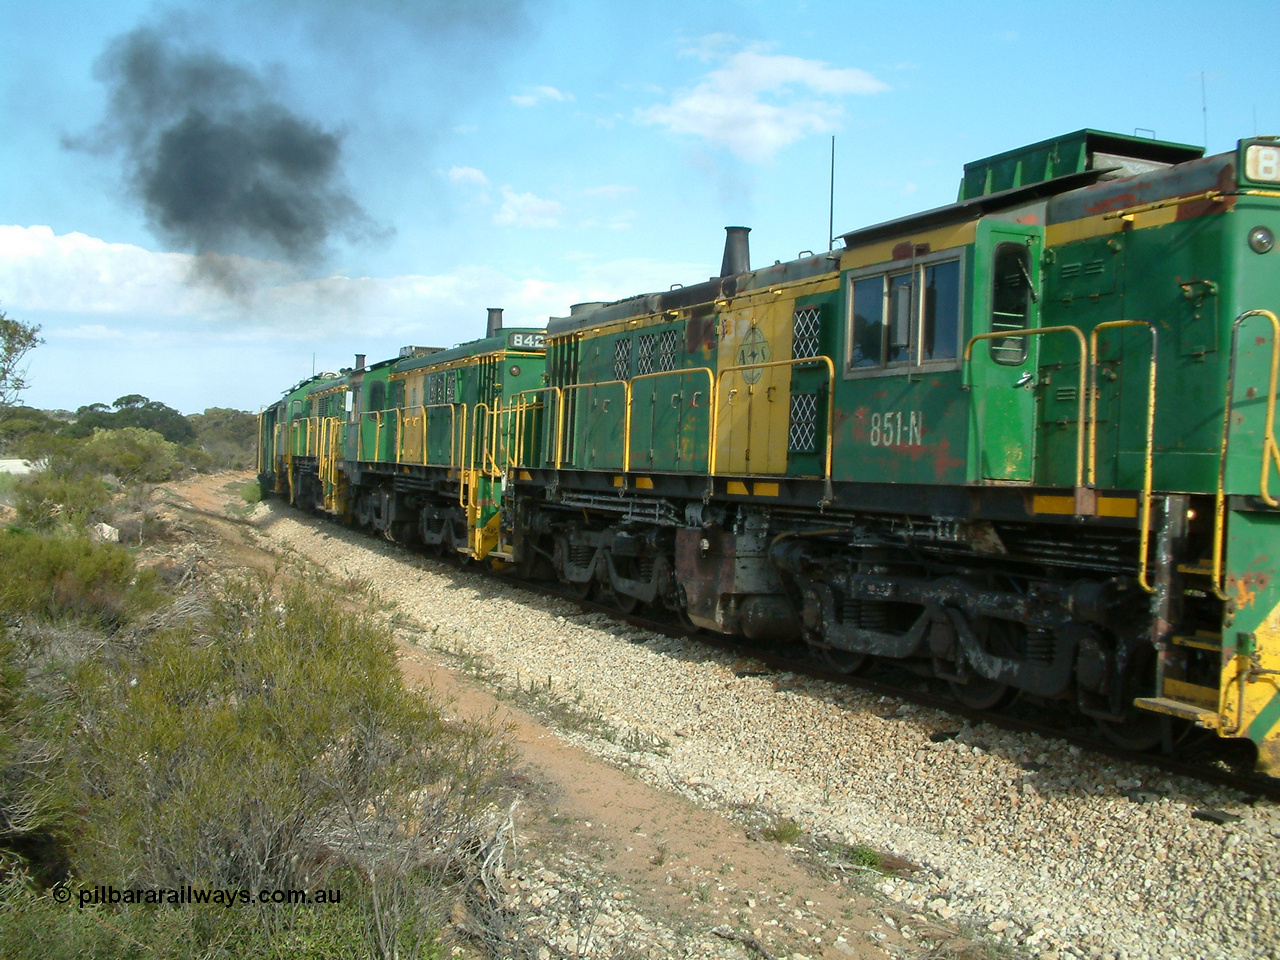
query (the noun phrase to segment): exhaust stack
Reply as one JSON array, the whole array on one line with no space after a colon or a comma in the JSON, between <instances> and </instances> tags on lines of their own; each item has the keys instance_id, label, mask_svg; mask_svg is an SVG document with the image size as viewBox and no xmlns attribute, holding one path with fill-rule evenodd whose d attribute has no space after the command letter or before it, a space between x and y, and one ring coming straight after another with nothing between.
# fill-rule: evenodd
<instances>
[{"instance_id":1,"label":"exhaust stack","mask_svg":"<svg viewBox=\"0 0 1280 960\"><path fill-rule=\"evenodd\" d=\"M361 371L365 368L366 358L366 354L355 354L354 371Z\"/></svg>"},{"instance_id":2,"label":"exhaust stack","mask_svg":"<svg viewBox=\"0 0 1280 960\"><path fill-rule=\"evenodd\" d=\"M488 312L486 337L495 337L502 329L502 322L503 308L487 308Z\"/></svg>"},{"instance_id":3,"label":"exhaust stack","mask_svg":"<svg viewBox=\"0 0 1280 960\"><path fill-rule=\"evenodd\" d=\"M720 277L726 277L750 271L749 252L749 242L748 235L751 228L739 226L727 226L726 231L726 239Z\"/></svg>"}]
</instances>

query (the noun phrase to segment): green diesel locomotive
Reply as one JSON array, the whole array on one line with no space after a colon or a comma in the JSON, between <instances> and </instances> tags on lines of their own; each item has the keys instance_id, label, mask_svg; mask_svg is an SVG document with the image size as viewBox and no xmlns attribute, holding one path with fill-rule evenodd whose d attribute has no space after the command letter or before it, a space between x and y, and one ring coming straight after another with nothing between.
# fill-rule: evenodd
<instances>
[{"instance_id":1,"label":"green diesel locomotive","mask_svg":"<svg viewBox=\"0 0 1280 960\"><path fill-rule=\"evenodd\" d=\"M993 709L1017 695L1070 703L1123 744L1149 746L1192 724L1257 744L1259 770L1280 777L1280 587L1271 553L1280 553L1280 511L1271 474L1280 464L1274 421L1280 348L1280 253L1280 139L1255 137L1216 157L1185 145L1085 130L967 164L956 203L842 235L840 248L751 270L746 228L729 228L720 277L611 303L580 304L542 330L503 331L492 315L487 338L438 353L410 347L399 358L305 381L262 415L263 488L383 532L597 591L623 610L650 603L711 631L806 643L822 661L849 672L878 657L948 681L962 703Z\"/></svg>"}]
</instances>

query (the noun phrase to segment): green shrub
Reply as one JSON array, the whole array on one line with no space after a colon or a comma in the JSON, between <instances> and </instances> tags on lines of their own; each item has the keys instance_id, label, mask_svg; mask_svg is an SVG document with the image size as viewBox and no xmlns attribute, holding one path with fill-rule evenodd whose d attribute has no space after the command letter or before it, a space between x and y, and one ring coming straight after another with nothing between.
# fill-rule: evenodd
<instances>
[{"instance_id":1,"label":"green shrub","mask_svg":"<svg viewBox=\"0 0 1280 960\"><path fill-rule=\"evenodd\" d=\"M89 468L100 473L110 473L125 483L137 482L158 483L170 479L181 467L177 444L171 442L155 431L138 427L125 427L120 429L98 430L83 443L80 453Z\"/></svg>"},{"instance_id":2,"label":"green shrub","mask_svg":"<svg viewBox=\"0 0 1280 960\"><path fill-rule=\"evenodd\" d=\"M0 613L52 618L73 617L106 626L118 626L133 612L151 609L164 600L155 587L155 575L149 571L137 571L129 551L115 544L91 542L79 536L47 536L12 529L0 531Z\"/></svg>"},{"instance_id":3,"label":"green shrub","mask_svg":"<svg viewBox=\"0 0 1280 960\"><path fill-rule=\"evenodd\" d=\"M76 789L84 824L72 854L83 883L259 888L332 887L335 869L366 916L369 951L382 955L418 956L451 904L473 889L509 757L509 749L490 726L449 724L432 703L403 687L389 633L344 609L329 590L296 585L275 596L267 583L239 582L214 601L211 613L188 628L148 639L119 669L84 669L73 695L83 731L67 746L83 780ZM188 934L206 945L214 932L192 929ZM261 922L284 923L280 915L266 911Z\"/></svg>"},{"instance_id":4,"label":"green shrub","mask_svg":"<svg viewBox=\"0 0 1280 960\"><path fill-rule=\"evenodd\" d=\"M81 476L91 472L80 452L85 440L56 434L40 433L26 437L13 452L13 456L19 456L32 462L43 461L45 465L45 473L64 477Z\"/></svg>"},{"instance_id":5,"label":"green shrub","mask_svg":"<svg viewBox=\"0 0 1280 960\"><path fill-rule=\"evenodd\" d=\"M778 843L789 844L793 843L801 837L803 833L802 829L797 822L789 818L781 818L763 831L763 836L767 839Z\"/></svg>"},{"instance_id":6,"label":"green shrub","mask_svg":"<svg viewBox=\"0 0 1280 960\"><path fill-rule=\"evenodd\" d=\"M183 444L178 447L177 455L182 467L188 471L197 472L210 472L216 467L215 459L203 449L193 444Z\"/></svg>"},{"instance_id":7,"label":"green shrub","mask_svg":"<svg viewBox=\"0 0 1280 960\"><path fill-rule=\"evenodd\" d=\"M0 455L11 456L13 451L21 447L27 440L33 436L49 432L59 425L43 411L24 407L0 407Z\"/></svg>"},{"instance_id":8,"label":"green shrub","mask_svg":"<svg viewBox=\"0 0 1280 960\"><path fill-rule=\"evenodd\" d=\"M15 474L7 473L0 473L0 504L12 506L15 498L15 485L19 478Z\"/></svg>"},{"instance_id":9,"label":"green shrub","mask_svg":"<svg viewBox=\"0 0 1280 960\"><path fill-rule=\"evenodd\" d=\"M259 481L255 479L248 482L241 488L240 495L243 500L248 504L253 505L259 503L263 499Z\"/></svg>"},{"instance_id":10,"label":"green shrub","mask_svg":"<svg viewBox=\"0 0 1280 960\"><path fill-rule=\"evenodd\" d=\"M14 485L15 506L19 522L39 530L51 530L63 523L79 528L105 515L105 509L111 498L106 486L99 477L69 473L61 474L46 470L31 474L16 481Z\"/></svg>"}]
</instances>

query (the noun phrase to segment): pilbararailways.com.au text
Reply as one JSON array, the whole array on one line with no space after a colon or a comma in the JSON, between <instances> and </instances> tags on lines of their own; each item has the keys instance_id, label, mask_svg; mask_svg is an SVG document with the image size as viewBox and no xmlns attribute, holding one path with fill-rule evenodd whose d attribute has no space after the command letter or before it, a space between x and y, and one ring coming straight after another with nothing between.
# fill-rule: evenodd
<instances>
[{"instance_id":1,"label":"pilbararailways.com.au text","mask_svg":"<svg viewBox=\"0 0 1280 960\"><path fill-rule=\"evenodd\" d=\"M238 906L296 904L304 905L337 904L341 903L341 889L300 890L296 889L269 889L253 891L247 889L194 887L190 885L174 888L118 888L112 885L100 885L76 890L75 897L79 908L102 905L136 904L182 906L221 906L227 908ZM55 897L62 902L70 902L72 890L64 887L55 891Z\"/></svg>"}]
</instances>

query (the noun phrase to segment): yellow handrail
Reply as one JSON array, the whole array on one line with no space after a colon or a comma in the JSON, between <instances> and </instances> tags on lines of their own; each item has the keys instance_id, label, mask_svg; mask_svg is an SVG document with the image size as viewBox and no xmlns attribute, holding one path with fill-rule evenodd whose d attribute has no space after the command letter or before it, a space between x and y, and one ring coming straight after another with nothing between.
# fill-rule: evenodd
<instances>
[{"instance_id":1,"label":"yellow handrail","mask_svg":"<svg viewBox=\"0 0 1280 960\"><path fill-rule=\"evenodd\" d=\"M683 368L638 375L634 377L628 382L624 426L624 454L623 473L630 472L630 463L633 386L636 381L662 377L698 373L704 373L708 376L709 400L715 389L715 374L709 367L696 367L692 368ZM710 408L709 443L714 433L715 410ZM709 445L709 465L713 455Z\"/></svg>"},{"instance_id":2,"label":"yellow handrail","mask_svg":"<svg viewBox=\"0 0 1280 960\"><path fill-rule=\"evenodd\" d=\"M1238 332L1244 322L1253 317L1264 317L1272 327L1271 353L1260 479L1260 497L1267 506L1276 507L1278 501L1269 494L1269 473L1272 460L1280 467L1280 451L1274 434L1275 412L1277 393L1277 375L1280 368L1280 320L1274 312L1266 309L1254 309L1241 313L1232 324L1230 350L1215 504L1215 518L1213 548L1213 586L1218 599L1227 600L1222 579L1222 568L1225 527L1225 477L1237 360Z\"/></svg>"},{"instance_id":3,"label":"yellow handrail","mask_svg":"<svg viewBox=\"0 0 1280 960\"><path fill-rule=\"evenodd\" d=\"M506 470L523 465L523 447L526 415L532 410L537 408L537 404L519 399L523 394L514 394L509 404L500 405L495 412L499 419L498 432L498 447L502 455L499 464L501 469Z\"/></svg>"},{"instance_id":4,"label":"yellow handrail","mask_svg":"<svg viewBox=\"0 0 1280 960\"><path fill-rule=\"evenodd\" d=\"M467 447L467 427L468 405L461 403L462 421L458 438L458 468L459 472L458 499L460 506L465 506L464 495L464 489L466 485L466 473L468 468L466 463Z\"/></svg>"},{"instance_id":5,"label":"yellow handrail","mask_svg":"<svg viewBox=\"0 0 1280 960\"><path fill-rule=\"evenodd\" d=\"M967 377L971 360L972 347L976 342L993 339L1022 338L1060 333L1072 333L1077 340L1080 356L1080 365L1077 401L1078 409L1078 428L1075 479L1076 488L1083 488L1086 421L1086 410L1085 401L1087 388L1086 383L1088 348L1083 334L1077 327L1070 325L1055 326L1009 331L1003 331L978 334L970 338L964 350L963 357Z\"/></svg>"},{"instance_id":6,"label":"yellow handrail","mask_svg":"<svg viewBox=\"0 0 1280 960\"><path fill-rule=\"evenodd\" d=\"M522 391L514 396L516 400L527 395L534 395L546 392L553 392L555 396L555 407L558 418L561 405L561 388L554 386L548 386L546 387ZM558 448L559 436L557 431L554 439ZM551 439L551 431L548 430L548 439ZM555 460L553 455L552 461L554 464Z\"/></svg>"},{"instance_id":7,"label":"yellow handrail","mask_svg":"<svg viewBox=\"0 0 1280 960\"><path fill-rule=\"evenodd\" d=\"M450 438L449 467L453 468L456 464L456 454L458 441L456 427L456 403L437 403L424 405L420 404L409 409L415 409L421 411L422 425L422 442L421 461L422 465L431 465L429 459L429 427L430 411L447 408L450 412ZM415 416L409 420L417 420Z\"/></svg>"},{"instance_id":8,"label":"yellow handrail","mask_svg":"<svg viewBox=\"0 0 1280 960\"><path fill-rule=\"evenodd\" d=\"M498 463L498 456L501 422L502 399L499 395L495 400L495 406L488 409L488 420L486 425L488 454L491 476L498 476L501 472Z\"/></svg>"},{"instance_id":9,"label":"yellow handrail","mask_svg":"<svg viewBox=\"0 0 1280 960\"><path fill-rule=\"evenodd\" d=\"M477 402L473 407L473 421L467 470L474 470L475 466L477 439L480 431L481 418L479 413L483 408L485 416L486 435L480 449L481 465L480 470L486 473L486 459L491 438L488 434L492 433L489 422L492 412L488 405L482 402Z\"/></svg>"},{"instance_id":10,"label":"yellow handrail","mask_svg":"<svg viewBox=\"0 0 1280 960\"><path fill-rule=\"evenodd\" d=\"M565 385L561 390L561 396L567 394L570 390L585 389L613 386L622 386L624 391L623 399L625 405L629 403L630 393L630 387L628 382L624 380L605 381ZM562 456L561 442L563 435L563 410L566 405L562 403L557 413L557 428L556 469L560 469L562 462Z\"/></svg>"},{"instance_id":11,"label":"yellow handrail","mask_svg":"<svg viewBox=\"0 0 1280 960\"><path fill-rule=\"evenodd\" d=\"M824 461L825 499L831 501L832 464L833 446L832 439L834 404L834 364L830 357L820 355L813 357L779 360L753 364L738 365L722 368L716 378L714 394L713 424L718 424L721 386L726 375L752 369L762 369L820 363L826 366L829 385L827 401L826 446ZM713 477L718 475L717 465L718 425L712 429L712 451L709 473Z\"/></svg>"},{"instance_id":12,"label":"yellow handrail","mask_svg":"<svg viewBox=\"0 0 1280 960\"><path fill-rule=\"evenodd\" d=\"M1147 577L1147 558L1149 546L1152 489L1154 429L1156 402L1158 335L1154 324L1144 320L1117 320L1100 323L1091 331L1089 345L1089 443L1088 478L1090 488L1096 485L1098 366L1098 334L1100 330L1139 326L1148 329L1151 341L1151 350L1147 398L1146 441L1144 456L1144 473L1139 547L1138 582L1147 593L1154 593L1154 587L1149 584Z\"/></svg>"}]
</instances>

